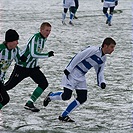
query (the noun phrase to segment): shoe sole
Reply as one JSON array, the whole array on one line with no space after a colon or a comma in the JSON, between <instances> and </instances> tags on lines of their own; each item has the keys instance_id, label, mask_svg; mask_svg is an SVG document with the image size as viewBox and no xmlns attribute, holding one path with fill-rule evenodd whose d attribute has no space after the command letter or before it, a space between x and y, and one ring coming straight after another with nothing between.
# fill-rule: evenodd
<instances>
[{"instance_id":1,"label":"shoe sole","mask_svg":"<svg viewBox=\"0 0 133 133\"><path fill-rule=\"evenodd\" d=\"M76 121L70 121L58 120L62 122L74 123Z\"/></svg>"},{"instance_id":2,"label":"shoe sole","mask_svg":"<svg viewBox=\"0 0 133 133\"><path fill-rule=\"evenodd\" d=\"M64 22L61 23L64 25L66 25L66 23Z\"/></svg>"},{"instance_id":3,"label":"shoe sole","mask_svg":"<svg viewBox=\"0 0 133 133\"><path fill-rule=\"evenodd\" d=\"M74 26L74 24L70 23L69 24L69 25Z\"/></svg>"},{"instance_id":4,"label":"shoe sole","mask_svg":"<svg viewBox=\"0 0 133 133\"><path fill-rule=\"evenodd\" d=\"M24 108L33 112L39 112L41 110L38 109L30 108L26 106L24 106Z\"/></svg>"},{"instance_id":5,"label":"shoe sole","mask_svg":"<svg viewBox=\"0 0 133 133\"><path fill-rule=\"evenodd\" d=\"M74 120L70 119L70 117L65 120L66 119L62 119L59 115L59 118L58 119L63 122L76 122Z\"/></svg>"}]
</instances>

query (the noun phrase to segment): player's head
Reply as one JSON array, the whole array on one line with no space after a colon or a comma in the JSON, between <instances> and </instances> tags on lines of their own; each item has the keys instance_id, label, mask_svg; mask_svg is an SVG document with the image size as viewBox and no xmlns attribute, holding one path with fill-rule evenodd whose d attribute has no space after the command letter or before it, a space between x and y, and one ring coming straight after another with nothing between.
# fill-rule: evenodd
<instances>
[{"instance_id":1,"label":"player's head","mask_svg":"<svg viewBox=\"0 0 133 133\"><path fill-rule=\"evenodd\" d=\"M17 46L19 38L19 37L18 33L14 30L12 29L10 29L6 31L5 38L5 42L8 48L9 49L13 49Z\"/></svg>"},{"instance_id":2,"label":"player's head","mask_svg":"<svg viewBox=\"0 0 133 133\"><path fill-rule=\"evenodd\" d=\"M51 27L52 27L50 23L46 22L43 22L40 27L40 32L43 37L47 38L49 35L51 31Z\"/></svg>"},{"instance_id":3,"label":"player's head","mask_svg":"<svg viewBox=\"0 0 133 133\"><path fill-rule=\"evenodd\" d=\"M102 50L104 54L111 54L114 50L116 44L115 40L110 37L106 37L108 38L105 38L102 44Z\"/></svg>"}]
</instances>

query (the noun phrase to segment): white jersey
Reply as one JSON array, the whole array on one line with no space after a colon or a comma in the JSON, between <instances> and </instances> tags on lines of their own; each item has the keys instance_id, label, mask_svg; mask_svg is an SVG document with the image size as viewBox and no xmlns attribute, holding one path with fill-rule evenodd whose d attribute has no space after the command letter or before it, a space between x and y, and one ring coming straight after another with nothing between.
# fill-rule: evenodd
<instances>
[{"instance_id":1,"label":"white jersey","mask_svg":"<svg viewBox=\"0 0 133 133\"><path fill-rule=\"evenodd\" d=\"M69 8L73 6L75 7L75 3L74 0L63 0L63 8Z\"/></svg>"},{"instance_id":2,"label":"white jersey","mask_svg":"<svg viewBox=\"0 0 133 133\"><path fill-rule=\"evenodd\" d=\"M81 81L85 81L85 75L88 71L89 70L90 70L93 66L95 70L97 75L97 83L100 87L100 85L103 81L105 84L104 73L104 68L106 59L106 55L103 55L101 48L102 47L93 46L89 46L89 47L77 54L70 62L66 68L70 73L71 76L76 80Z\"/></svg>"}]
</instances>

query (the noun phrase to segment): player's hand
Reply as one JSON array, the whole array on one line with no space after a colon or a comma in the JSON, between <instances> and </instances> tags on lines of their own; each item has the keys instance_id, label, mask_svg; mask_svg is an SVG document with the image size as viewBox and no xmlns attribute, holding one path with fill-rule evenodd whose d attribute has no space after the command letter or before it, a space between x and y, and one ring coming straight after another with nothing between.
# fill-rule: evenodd
<instances>
[{"instance_id":1,"label":"player's hand","mask_svg":"<svg viewBox=\"0 0 133 133\"><path fill-rule=\"evenodd\" d=\"M64 73L67 77L68 80L68 75L71 73L66 69L65 68Z\"/></svg>"},{"instance_id":2,"label":"player's hand","mask_svg":"<svg viewBox=\"0 0 133 133\"><path fill-rule=\"evenodd\" d=\"M48 52L48 57L54 56L54 52L53 51L49 51L51 52Z\"/></svg>"},{"instance_id":3,"label":"player's hand","mask_svg":"<svg viewBox=\"0 0 133 133\"><path fill-rule=\"evenodd\" d=\"M115 6L119 5L118 4L118 1L115 1Z\"/></svg>"},{"instance_id":4,"label":"player's hand","mask_svg":"<svg viewBox=\"0 0 133 133\"><path fill-rule=\"evenodd\" d=\"M22 55L20 58L20 59L22 62L26 62L27 58L25 55Z\"/></svg>"},{"instance_id":5,"label":"player's hand","mask_svg":"<svg viewBox=\"0 0 133 133\"><path fill-rule=\"evenodd\" d=\"M103 81L101 84L101 88L104 89L106 88L106 85Z\"/></svg>"}]
</instances>

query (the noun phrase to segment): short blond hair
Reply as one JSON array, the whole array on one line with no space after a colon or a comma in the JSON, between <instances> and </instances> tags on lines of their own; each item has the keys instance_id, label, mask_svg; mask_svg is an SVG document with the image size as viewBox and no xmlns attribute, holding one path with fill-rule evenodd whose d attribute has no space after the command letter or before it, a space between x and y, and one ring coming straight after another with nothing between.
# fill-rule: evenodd
<instances>
[{"instance_id":1,"label":"short blond hair","mask_svg":"<svg viewBox=\"0 0 133 133\"><path fill-rule=\"evenodd\" d=\"M42 28L43 30L45 26L50 27L52 27L50 23L48 22L43 22L40 27L40 31Z\"/></svg>"}]
</instances>

